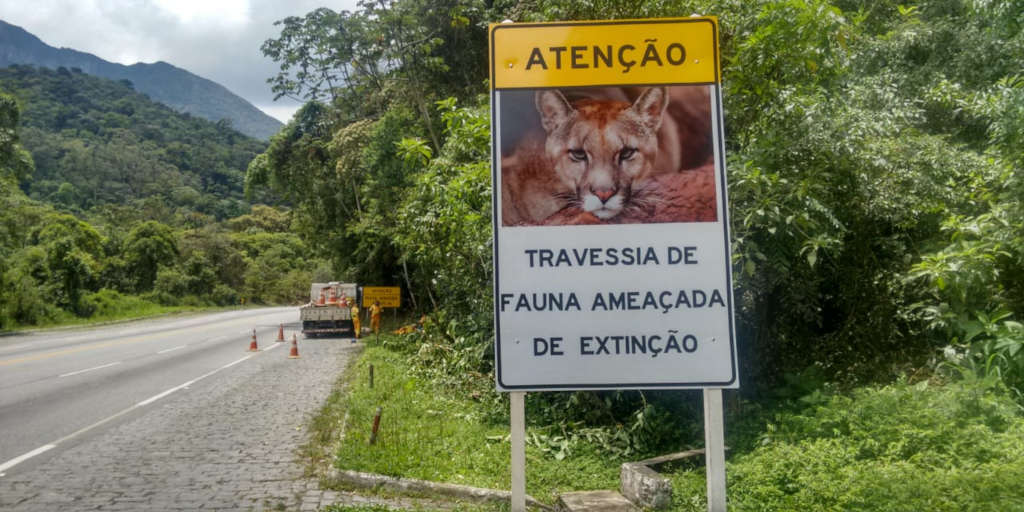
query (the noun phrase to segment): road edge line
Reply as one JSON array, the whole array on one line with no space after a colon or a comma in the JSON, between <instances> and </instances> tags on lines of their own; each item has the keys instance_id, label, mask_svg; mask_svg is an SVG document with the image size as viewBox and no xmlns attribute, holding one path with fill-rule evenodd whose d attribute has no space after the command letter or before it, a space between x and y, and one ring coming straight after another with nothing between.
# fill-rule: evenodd
<instances>
[{"instance_id":1,"label":"road edge line","mask_svg":"<svg viewBox=\"0 0 1024 512\"><path fill-rule=\"evenodd\" d=\"M56 447L56 444L47 444L35 449L20 456L14 458L0 465L0 472L5 471L29 459Z\"/></svg>"}]
</instances>

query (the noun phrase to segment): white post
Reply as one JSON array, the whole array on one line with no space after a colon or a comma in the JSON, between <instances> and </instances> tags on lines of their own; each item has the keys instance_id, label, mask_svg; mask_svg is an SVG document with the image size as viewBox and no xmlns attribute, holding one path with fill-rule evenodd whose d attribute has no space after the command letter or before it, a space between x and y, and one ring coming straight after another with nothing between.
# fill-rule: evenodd
<instances>
[{"instance_id":1,"label":"white post","mask_svg":"<svg viewBox=\"0 0 1024 512\"><path fill-rule=\"evenodd\" d=\"M721 389L703 389L705 429L705 452L708 508L708 512L726 512L725 452L724 439L723 402Z\"/></svg>"},{"instance_id":2,"label":"white post","mask_svg":"<svg viewBox=\"0 0 1024 512\"><path fill-rule=\"evenodd\" d=\"M524 402L525 392L510 392L510 422L511 431L510 435L511 453L511 512L525 512L525 421Z\"/></svg>"}]
</instances>

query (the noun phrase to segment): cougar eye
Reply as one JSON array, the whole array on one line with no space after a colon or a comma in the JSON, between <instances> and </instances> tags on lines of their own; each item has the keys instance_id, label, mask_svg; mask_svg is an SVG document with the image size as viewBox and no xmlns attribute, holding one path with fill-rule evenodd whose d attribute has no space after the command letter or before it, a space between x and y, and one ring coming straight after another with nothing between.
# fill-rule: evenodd
<instances>
[{"instance_id":1,"label":"cougar eye","mask_svg":"<svg viewBox=\"0 0 1024 512\"><path fill-rule=\"evenodd\" d=\"M634 148L627 147L620 150L619 155L619 161L622 162L628 160L634 156L638 149Z\"/></svg>"},{"instance_id":2,"label":"cougar eye","mask_svg":"<svg viewBox=\"0 0 1024 512\"><path fill-rule=\"evenodd\" d=\"M586 161L588 157L586 151L579 149L571 149L568 151L570 158L574 161Z\"/></svg>"}]
</instances>

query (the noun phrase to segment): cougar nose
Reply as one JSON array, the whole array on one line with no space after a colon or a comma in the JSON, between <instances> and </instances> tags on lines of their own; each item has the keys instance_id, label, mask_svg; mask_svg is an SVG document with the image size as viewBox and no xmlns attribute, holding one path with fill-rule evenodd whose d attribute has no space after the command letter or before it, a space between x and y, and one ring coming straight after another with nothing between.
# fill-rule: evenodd
<instances>
[{"instance_id":1,"label":"cougar nose","mask_svg":"<svg viewBox=\"0 0 1024 512\"><path fill-rule=\"evenodd\" d=\"M608 201L617 192L617 188L605 187L600 187L596 188L592 187L590 189L592 193L600 199L603 203Z\"/></svg>"}]
</instances>

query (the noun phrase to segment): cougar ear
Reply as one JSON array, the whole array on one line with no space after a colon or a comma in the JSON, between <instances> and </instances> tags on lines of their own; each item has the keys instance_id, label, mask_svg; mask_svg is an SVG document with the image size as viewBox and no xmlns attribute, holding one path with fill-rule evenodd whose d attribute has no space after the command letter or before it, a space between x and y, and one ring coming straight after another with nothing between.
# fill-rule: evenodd
<instances>
[{"instance_id":1,"label":"cougar ear","mask_svg":"<svg viewBox=\"0 0 1024 512\"><path fill-rule=\"evenodd\" d=\"M571 116L575 111L562 94L556 90L540 90L535 95L535 102L537 110L540 115L542 124L545 131L550 134L568 121Z\"/></svg>"},{"instance_id":2,"label":"cougar ear","mask_svg":"<svg viewBox=\"0 0 1024 512\"><path fill-rule=\"evenodd\" d=\"M631 108L640 117L642 124L652 131L657 131L661 124L663 115L668 105L668 95L665 87L653 87L646 90L636 99Z\"/></svg>"}]
</instances>

